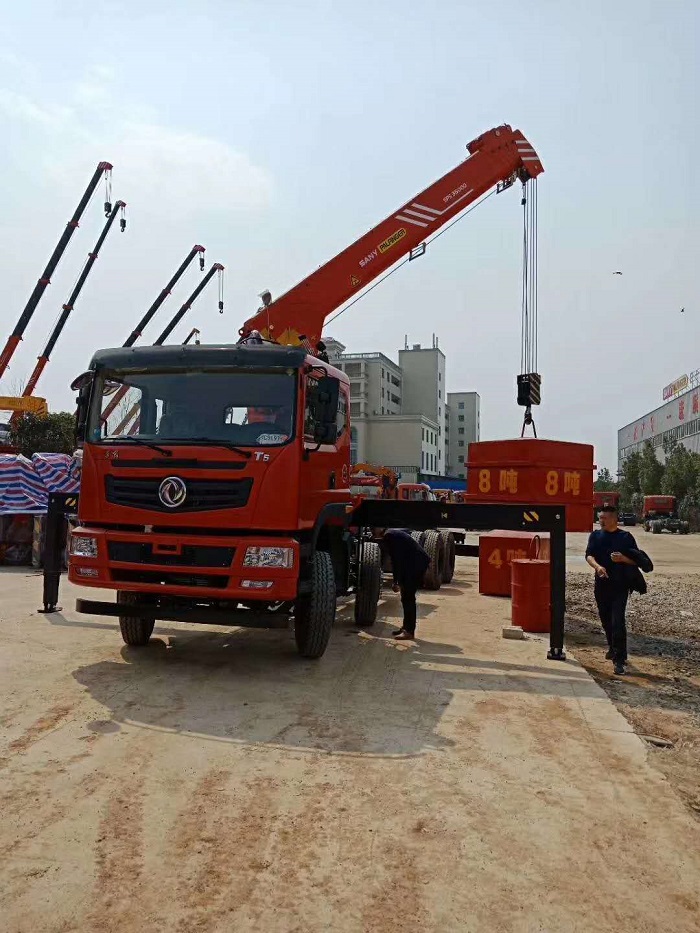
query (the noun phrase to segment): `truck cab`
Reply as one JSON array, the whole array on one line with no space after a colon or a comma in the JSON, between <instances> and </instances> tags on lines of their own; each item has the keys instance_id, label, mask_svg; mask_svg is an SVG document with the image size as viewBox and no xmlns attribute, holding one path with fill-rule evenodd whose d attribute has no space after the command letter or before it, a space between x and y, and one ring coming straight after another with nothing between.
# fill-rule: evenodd
<instances>
[{"instance_id":1,"label":"truck cab","mask_svg":"<svg viewBox=\"0 0 700 933\"><path fill-rule=\"evenodd\" d=\"M69 578L76 584L117 590L117 604L79 601L78 609L119 616L124 640L133 645L147 642L156 618L252 625L276 612L294 613L298 648L303 655L316 658L325 648L335 612L335 597L350 590L354 552L348 528L350 458L349 385L346 375L295 347L238 344L229 346L177 345L99 350L86 373L73 384L79 391L78 434L83 446L79 525L71 536Z\"/></svg>"}]
</instances>

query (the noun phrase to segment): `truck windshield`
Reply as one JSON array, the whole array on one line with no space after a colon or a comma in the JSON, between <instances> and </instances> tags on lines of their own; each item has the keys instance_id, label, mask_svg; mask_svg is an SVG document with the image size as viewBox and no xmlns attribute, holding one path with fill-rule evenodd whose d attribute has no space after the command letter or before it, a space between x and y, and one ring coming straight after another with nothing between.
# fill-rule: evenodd
<instances>
[{"instance_id":1,"label":"truck windshield","mask_svg":"<svg viewBox=\"0 0 700 933\"><path fill-rule=\"evenodd\" d=\"M154 372L131 374L105 371L96 377L86 438L93 443L116 441L129 437L160 443L220 443L241 446L272 446L286 444L294 434L295 393L296 381L294 371L278 372L202 372L196 371Z\"/></svg>"}]
</instances>

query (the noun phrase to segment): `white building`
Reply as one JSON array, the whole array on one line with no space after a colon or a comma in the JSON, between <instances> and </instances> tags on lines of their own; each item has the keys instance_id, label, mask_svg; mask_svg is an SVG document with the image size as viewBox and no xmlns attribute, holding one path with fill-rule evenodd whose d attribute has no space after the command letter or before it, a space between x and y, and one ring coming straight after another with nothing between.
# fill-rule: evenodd
<instances>
[{"instance_id":1,"label":"white building","mask_svg":"<svg viewBox=\"0 0 700 933\"><path fill-rule=\"evenodd\" d=\"M646 441L651 441L659 460L664 461L664 444L671 441L677 441L693 451L700 454L700 369L689 375L685 375L664 389L662 394L667 400L659 407L618 430L618 470L629 453L640 450Z\"/></svg>"},{"instance_id":2,"label":"white building","mask_svg":"<svg viewBox=\"0 0 700 933\"><path fill-rule=\"evenodd\" d=\"M446 474L466 479L466 468L469 444L480 440L480 395L475 392L448 393L447 402L446 443Z\"/></svg>"},{"instance_id":3,"label":"white building","mask_svg":"<svg viewBox=\"0 0 700 933\"><path fill-rule=\"evenodd\" d=\"M354 463L365 462L386 466L395 470L404 481L413 481L419 476L465 475L463 468L448 471L448 402L445 387L446 357L433 337L433 345L427 349L417 344L399 351L399 366L382 353L345 353L344 345L332 339L325 340L328 354L333 365L344 371L350 380L351 392L352 458ZM463 429L466 444L479 437L479 396L475 393L455 393L455 452L459 443L458 432ZM458 465L458 453L453 461Z\"/></svg>"}]
</instances>

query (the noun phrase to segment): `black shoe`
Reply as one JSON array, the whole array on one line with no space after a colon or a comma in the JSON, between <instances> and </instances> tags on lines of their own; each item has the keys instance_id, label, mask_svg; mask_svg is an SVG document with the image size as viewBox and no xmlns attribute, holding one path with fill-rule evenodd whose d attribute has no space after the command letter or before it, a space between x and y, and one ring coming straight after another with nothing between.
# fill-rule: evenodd
<instances>
[{"instance_id":1,"label":"black shoe","mask_svg":"<svg viewBox=\"0 0 700 933\"><path fill-rule=\"evenodd\" d=\"M402 633L404 630L402 627L401 629L395 630L391 634L395 637Z\"/></svg>"},{"instance_id":2,"label":"black shoe","mask_svg":"<svg viewBox=\"0 0 700 933\"><path fill-rule=\"evenodd\" d=\"M411 633L405 630L403 630L393 637L397 640L415 640L415 633Z\"/></svg>"},{"instance_id":3,"label":"black shoe","mask_svg":"<svg viewBox=\"0 0 700 933\"><path fill-rule=\"evenodd\" d=\"M614 666L614 673L617 675L625 675L625 668L623 662L616 662Z\"/></svg>"},{"instance_id":4,"label":"black shoe","mask_svg":"<svg viewBox=\"0 0 700 933\"><path fill-rule=\"evenodd\" d=\"M605 659L608 660L613 660L613 654L611 649L609 649L605 656Z\"/></svg>"}]
</instances>

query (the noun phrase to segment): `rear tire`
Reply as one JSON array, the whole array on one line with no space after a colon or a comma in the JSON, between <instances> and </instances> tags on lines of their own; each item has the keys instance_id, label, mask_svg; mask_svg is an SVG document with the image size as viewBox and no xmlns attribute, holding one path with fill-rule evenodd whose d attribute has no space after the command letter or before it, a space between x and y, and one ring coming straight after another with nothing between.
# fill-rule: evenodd
<instances>
[{"instance_id":1,"label":"rear tire","mask_svg":"<svg viewBox=\"0 0 700 933\"><path fill-rule=\"evenodd\" d=\"M144 646L148 644L155 625L155 619L139 616L119 616L120 630L124 643L130 646ZM117 603L129 606L148 598L143 594L121 591L117 591Z\"/></svg>"},{"instance_id":2,"label":"rear tire","mask_svg":"<svg viewBox=\"0 0 700 933\"><path fill-rule=\"evenodd\" d=\"M452 581L454 574L456 556L454 535L450 531L444 530L438 533L443 541L444 556L441 580L443 584L448 584Z\"/></svg>"},{"instance_id":3,"label":"rear tire","mask_svg":"<svg viewBox=\"0 0 700 933\"><path fill-rule=\"evenodd\" d=\"M355 623L360 627L371 626L375 623L377 615L377 606L381 590L382 574L382 556L379 546L372 542L365 542L363 546L363 561L358 567L358 583L355 597L354 614Z\"/></svg>"},{"instance_id":4,"label":"rear tire","mask_svg":"<svg viewBox=\"0 0 700 933\"><path fill-rule=\"evenodd\" d=\"M311 593L298 598L295 605L295 638L299 654L303 657L313 659L320 658L326 650L335 619L336 607L336 591L334 570L330 554L324 551L316 551L312 556L311 577Z\"/></svg>"},{"instance_id":5,"label":"rear tire","mask_svg":"<svg viewBox=\"0 0 700 933\"><path fill-rule=\"evenodd\" d=\"M421 532L424 539L420 542L430 559L430 563L424 577L424 588L430 590L436 591L440 589L442 581L442 575L444 560L444 545L440 534L436 531Z\"/></svg>"},{"instance_id":6,"label":"rear tire","mask_svg":"<svg viewBox=\"0 0 700 933\"><path fill-rule=\"evenodd\" d=\"M659 522L655 521L651 523L651 530L652 534L660 534L661 532L661 526Z\"/></svg>"}]
</instances>

